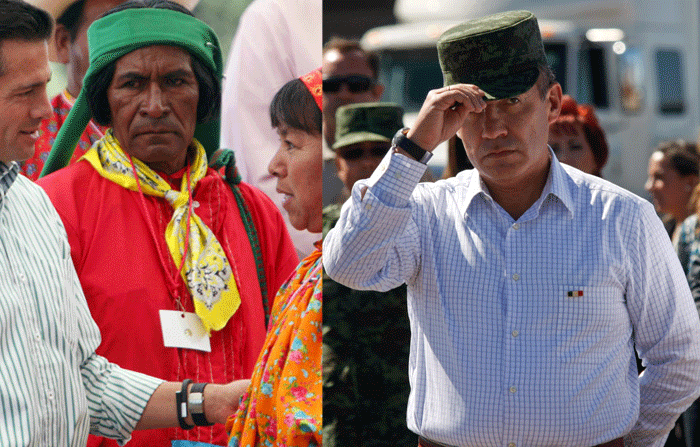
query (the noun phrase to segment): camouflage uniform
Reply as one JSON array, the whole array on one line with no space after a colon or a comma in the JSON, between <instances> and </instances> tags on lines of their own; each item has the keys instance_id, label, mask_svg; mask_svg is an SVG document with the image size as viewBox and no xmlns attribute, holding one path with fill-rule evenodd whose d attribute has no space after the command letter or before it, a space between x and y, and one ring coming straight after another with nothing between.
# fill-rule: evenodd
<instances>
[{"instance_id":1,"label":"camouflage uniform","mask_svg":"<svg viewBox=\"0 0 700 447\"><path fill-rule=\"evenodd\" d=\"M401 446L416 447L419 438L406 427L406 408L410 389L408 379L408 362L410 347L410 329L407 311L406 285L387 292L361 291L350 289L324 275L323 344L323 443L324 447L366 446L371 447ZM387 142L402 125L403 110L395 104L383 103L362 103L340 107L337 112L336 142L332 150L367 141ZM339 217L341 204L327 206L323 211L324 234L334 226Z\"/></svg>"},{"instance_id":2,"label":"camouflage uniform","mask_svg":"<svg viewBox=\"0 0 700 447\"><path fill-rule=\"evenodd\" d=\"M406 286L403 285L388 292L359 291L348 288L332 280L324 273L323 348L323 447L365 446L370 447L403 446L416 447L419 438L406 427L406 409L410 389L407 375L410 344L410 330L406 305ZM323 210L324 234L337 223L341 205L330 205Z\"/></svg>"}]
</instances>

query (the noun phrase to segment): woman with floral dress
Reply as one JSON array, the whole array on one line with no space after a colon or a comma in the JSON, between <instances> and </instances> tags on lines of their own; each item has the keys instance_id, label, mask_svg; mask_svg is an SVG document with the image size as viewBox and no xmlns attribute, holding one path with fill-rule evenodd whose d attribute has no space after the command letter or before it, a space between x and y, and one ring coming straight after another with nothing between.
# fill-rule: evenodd
<instances>
[{"instance_id":1,"label":"woman with floral dress","mask_svg":"<svg viewBox=\"0 0 700 447\"><path fill-rule=\"evenodd\" d=\"M321 245L319 240L314 251L303 260L276 296L266 339L251 380L251 384L238 410L228 421L227 428L231 435L229 447L283 446L288 447L321 446L322 407L321 353L322 349L322 280ZM294 227L320 233L322 225L321 73L319 69L285 84L274 97L270 109L272 123L280 137L281 145L268 167L269 172L278 178L277 190L285 195L284 206Z\"/></svg>"}]
</instances>

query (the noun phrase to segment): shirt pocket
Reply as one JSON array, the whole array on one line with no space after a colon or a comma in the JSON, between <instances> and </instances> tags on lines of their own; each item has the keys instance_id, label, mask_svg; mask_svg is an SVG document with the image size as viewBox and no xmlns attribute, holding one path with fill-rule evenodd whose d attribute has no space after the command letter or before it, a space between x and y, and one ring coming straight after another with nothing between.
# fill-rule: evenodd
<instances>
[{"instance_id":1,"label":"shirt pocket","mask_svg":"<svg viewBox=\"0 0 700 447\"><path fill-rule=\"evenodd\" d=\"M563 363L573 363L602 364L612 360L612 356L620 354L631 338L632 330L623 291L617 287L595 286L561 286L556 289L555 302L557 306L557 316L555 340L556 355Z\"/></svg>"}]
</instances>

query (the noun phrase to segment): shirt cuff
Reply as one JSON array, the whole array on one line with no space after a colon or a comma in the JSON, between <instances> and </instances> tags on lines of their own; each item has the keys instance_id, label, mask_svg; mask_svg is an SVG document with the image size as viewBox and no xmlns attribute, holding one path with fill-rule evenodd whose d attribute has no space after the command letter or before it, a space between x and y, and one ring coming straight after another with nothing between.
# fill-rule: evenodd
<instances>
[{"instance_id":1,"label":"shirt cuff","mask_svg":"<svg viewBox=\"0 0 700 447\"><path fill-rule=\"evenodd\" d=\"M390 150L369 179L357 182L353 189L353 196L356 189L364 187L369 187L376 198L385 205L392 207L406 207L413 192L428 166L402 154Z\"/></svg>"}]
</instances>

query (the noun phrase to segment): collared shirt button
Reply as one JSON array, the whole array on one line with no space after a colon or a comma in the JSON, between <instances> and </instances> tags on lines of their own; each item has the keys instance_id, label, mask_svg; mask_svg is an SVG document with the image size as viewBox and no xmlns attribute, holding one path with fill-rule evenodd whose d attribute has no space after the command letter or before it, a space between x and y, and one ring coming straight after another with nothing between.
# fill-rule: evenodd
<instances>
[{"instance_id":1,"label":"collared shirt button","mask_svg":"<svg viewBox=\"0 0 700 447\"><path fill-rule=\"evenodd\" d=\"M509 391L512 395L513 394L517 392L517 387L513 386L512 385L509 389Z\"/></svg>"},{"instance_id":2,"label":"collared shirt button","mask_svg":"<svg viewBox=\"0 0 700 447\"><path fill-rule=\"evenodd\" d=\"M371 204L366 204L364 208L368 211L371 210L372 207Z\"/></svg>"},{"instance_id":3,"label":"collared shirt button","mask_svg":"<svg viewBox=\"0 0 700 447\"><path fill-rule=\"evenodd\" d=\"M49 400L53 400L55 396L54 391L50 389L48 390L47 391L47 397Z\"/></svg>"},{"instance_id":4,"label":"collared shirt button","mask_svg":"<svg viewBox=\"0 0 700 447\"><path fill-rule=\"evenodd\" d=\"M401 173L396 173L395 176L396 179L401 179L402 177Z\"/></svg>"},{"instance_id":5,"label":"collared shirt button","mask_svg":"<svg viewBox=\"0 0 700 447\"><path fill-rule=\"evenodd\" d=\"M516 230L520 229L520 224L518 223L514 223L512 226L513 229Z\"/></svg>"},{"instance_id":6,"label":"collared shirt button","mask_svg":"<svg viewBox=\"0 0 700 447\"><path fill-rule=\"evenodd\" d=\"M519 335L519 331L517 330L513 330L512 332L512 336L514 337L518 337Z\"/></svg>"},{"instance_id":7,"label":"collared shirt button","mask_svg":"<svg viewBox=\"0 0 700 447\"><path fill-rule=\"evenodd\" d=\"M512 275L512 279L515 281L518 281L520 278L519 274L516 273Z\"/></svg>"},{"instance_id":8,"label":"collared shirt button","mask_svg":"<svg viewBox=\"0 0 700 447\"><path fill-rule=\"evenodd\" d=\"M23 272L19 272L17 275L19 281L22 282L26 282L26 277Z\"/></svg>"},{"instance_id":9,"label":"collared shirt button","mask_svg":"<svg viewBox=\"0 0 700 447\"><path fill-rule=\"evenodd\" d=\"M193 201L192 204L193 208L198 208L200 205L201 204L197 201Z\"/></svg>"}]
</instances>

